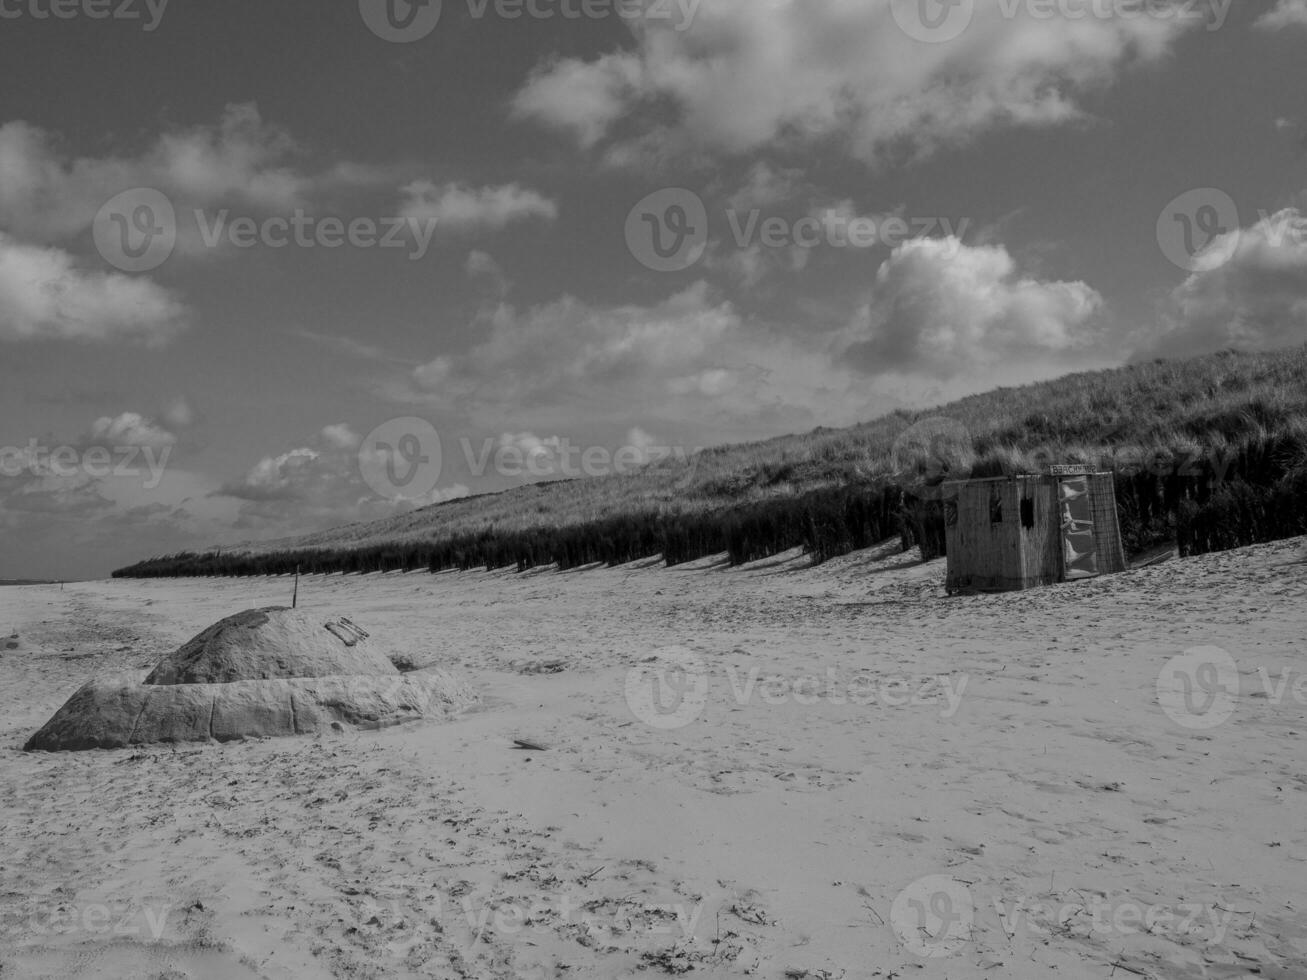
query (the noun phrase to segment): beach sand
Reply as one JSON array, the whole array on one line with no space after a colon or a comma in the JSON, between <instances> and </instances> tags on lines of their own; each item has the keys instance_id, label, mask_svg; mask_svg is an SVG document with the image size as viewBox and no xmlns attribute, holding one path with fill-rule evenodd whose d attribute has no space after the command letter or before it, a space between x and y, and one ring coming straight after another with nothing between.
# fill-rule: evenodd
<instances>
[{"instance_id":1,"label":"beach sand","mask_svg":"<svg viewBox=\"0 0 1307 980\"><path fill-rule=\"evenodd\" d=\"M245 608L289 603L290 579L123 581L0 589L0 977L613 977L674 975L839 978L1307 978L1307 566L1302 539L1154 566L1118 576L1015 594L945 598L942 562L921 564L887 546L810 568L797 554L736 569L708 561L668 570L657 563L569 571L309 577L300 582L300 608L351 617L397 655L454 670L478 687L483 703L457 719L377 732L64 754L23 753L20 746L93 673L146 667L214 621ZM1205 710L1184 715L1159 691L1157 679L1224 649L1238 666L1237 692L1214 690L1196 674Z\"/></svg>"}]
</instances>

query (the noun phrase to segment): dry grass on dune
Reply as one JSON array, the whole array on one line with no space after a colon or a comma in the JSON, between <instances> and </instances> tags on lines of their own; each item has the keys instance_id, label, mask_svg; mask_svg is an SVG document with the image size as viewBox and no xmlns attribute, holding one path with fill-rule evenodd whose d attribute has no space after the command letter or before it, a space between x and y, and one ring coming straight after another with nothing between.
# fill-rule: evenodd
<instances>
[{"instance_id":1,"label":"dry grass on dune","mask_svg":"<svg viewBox=\"0 0 1307 980\"><path fill-rule=\"evenodd\" d=\"M306 565L320 572L557 565L568 567L600 561L616 564L661 554L669 564L725 551L736 564L801 546L819 561L897 534L935 554L929 519L901 510L903 493L946 476L1039 472L1048 461L1091 462L1116 472L1126 545L1140 551L1161 540L1189 537L1194 553L1301 533L1305 511L1293 501L1307 468L1307 346L1266 353L1225 352L1186 361L1157 361L972 396L936 409L891 414L844 430L823 429L757 443L704 449L687 460L668 459L628 475L534 484L511 491L446 502L381 521L349 525L298 538L224 549L222 554L169 556L123 570L123 574L270 574ZM1232 538L1210 532L1223 523L1243 528Z\"/></svg>"},{"instance_id":2,"label":"dry grass on dune","mask_svg":"<svg viewBox=\"0 0 1307 980\"><path fill-rule=\"evenodd\" d=\"M895 474L895 443L913 424L938 415L964 422L973 440L972 451L956 461L959 468L977 472L1010 471L1037 466L1037 451L1069 460L1098 460L1108 451L1123 459L1202 452L1220 453L1284 430L1296 430L1307 447L1307 346L1257 355L1228 352L1181 362L1161 361L1078 375L1018 388L1004 388L920 412L901 411L844 430L823 429L757 443L704 449L687 465L668 460L631 475L542 483L503 493L453 500L383 521L351 525L299 538L265 543L249 550L366 545L495 529L509 531L544 525L561 526L651 509L691 513L849 484L874 484Z\"/></svg>"}]
</instances>

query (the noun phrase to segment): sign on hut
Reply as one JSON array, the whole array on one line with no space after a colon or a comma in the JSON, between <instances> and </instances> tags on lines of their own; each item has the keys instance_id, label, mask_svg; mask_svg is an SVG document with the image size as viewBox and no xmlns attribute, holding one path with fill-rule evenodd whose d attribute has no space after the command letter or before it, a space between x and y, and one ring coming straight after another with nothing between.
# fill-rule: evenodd
<instances>
[{"instance_id":1,"label":"sign on hut","mask_svg":"<svg viewBox=\"0 0 1307 980\"><path fill-rule=\"evenodd\" d=\"M1127 565L1121 541L1112 473L1090 472L1088 467L1058 466L1046 475L1026 475L952 482L944 484L944 512L947 559L947 591L1009 591L1124 571Z\"/></svg>"}]
</instances>

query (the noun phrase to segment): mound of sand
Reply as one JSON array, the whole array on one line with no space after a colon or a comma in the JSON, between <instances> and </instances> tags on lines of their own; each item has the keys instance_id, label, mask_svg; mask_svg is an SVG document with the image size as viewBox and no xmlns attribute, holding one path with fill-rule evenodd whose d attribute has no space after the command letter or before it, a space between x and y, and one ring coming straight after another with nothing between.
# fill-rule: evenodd
<instances>
[{"instance_id":1,"label":"mound of sand","mask_svg":"<svg viewBox=\"0 0 1307 980\"><path fill-rule=\"evenodd\" d=\"M159 663L144 683L156 685L222 684L245 680L319 677L337 675L395 675L399 673L387 657L370 645L367 635L347 620L324 621L324 616L282 608L264 608L232 615L205 630Z\"/></svg>"},{"instance_id":2,"label":"mound of sand","mask_svg":"<svg viewBox=\"0 0 1307 980\"><path fill-rule=\"evenodd\" d=\"M148 674L122 674L96 678L79 689L25 745L27 752L116 748L160 742L215 741L315 733L326 728L376 729L454 712L477 700L471 688L446 672L432 668L401 675L388 658L368 642L368 634L347 619L330 619L276 607L239 613L212 626L169 655Z\"/></svg>"}]
</instances>

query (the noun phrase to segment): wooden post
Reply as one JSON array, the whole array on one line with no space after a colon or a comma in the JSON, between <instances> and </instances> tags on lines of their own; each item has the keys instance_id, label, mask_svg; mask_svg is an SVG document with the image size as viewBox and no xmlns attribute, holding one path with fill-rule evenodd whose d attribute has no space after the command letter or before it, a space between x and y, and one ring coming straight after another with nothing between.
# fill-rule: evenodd
<instances>
[{"instance_id":1,"label":"wooden post","mask_svg":"<svg viewBox=\"0 0 1307 980\"><path fill-rule=\"evenodd\" d=\"M300 565L297 564L295 575L294 589L293 594L292 607L293 609L297 608L298 593L298 589L300 573Z\"/></svg>"}]
</instances>

